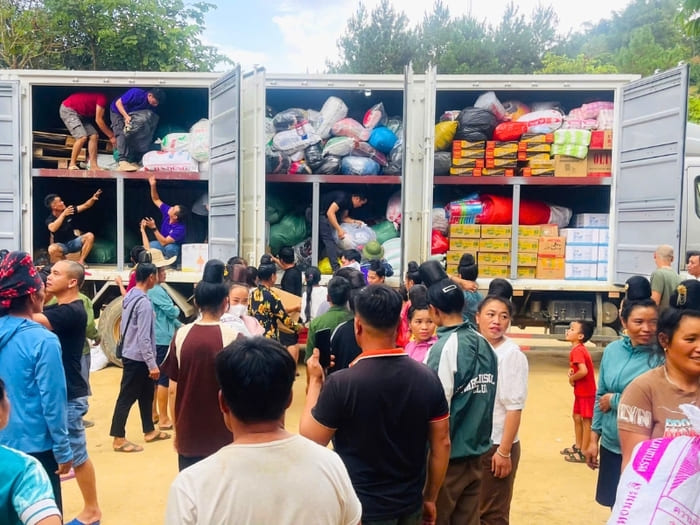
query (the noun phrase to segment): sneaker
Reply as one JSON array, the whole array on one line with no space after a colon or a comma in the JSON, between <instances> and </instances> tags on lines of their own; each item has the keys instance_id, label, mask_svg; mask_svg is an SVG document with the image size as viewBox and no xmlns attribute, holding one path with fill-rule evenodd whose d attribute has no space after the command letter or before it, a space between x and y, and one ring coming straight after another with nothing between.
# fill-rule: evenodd
<instances>
[{"instance_id":1,"label":"sneaker","mask_svg":"<svg viewBox=\"0 0 700 525\"><path fill-rule=\"evenodd\" d=\"M91 428L95 426L95 424L93 421L85 419L83 419L83 422L84 428Z\"/></svg>"},{"instance_id":2,"label":"sneaker","mask_svg":"<svg viewBox=\"0 0 700 525\"><path fill-rule=\"evenodd\" d=\"M118 169L119 171L130 172L136 171L140 168L138 166L132 163L125 161L120 161L119 164Z\"/></svg>"}]
</instances>

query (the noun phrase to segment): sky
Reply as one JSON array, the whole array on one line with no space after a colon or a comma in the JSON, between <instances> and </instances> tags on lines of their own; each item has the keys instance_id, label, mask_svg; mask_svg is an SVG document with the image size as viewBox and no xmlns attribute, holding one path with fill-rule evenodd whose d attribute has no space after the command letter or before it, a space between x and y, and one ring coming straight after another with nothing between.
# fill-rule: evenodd
<instances>
[{"instance_id":1,"label":"sky","mask_svg":"<svg viewBox=\"0 0 700 525\"><path fill-rule=\"evenodd\" d=\"M359 0L208 0L219 7L207 14L206 25L202 38L204 43L215 46L224 54L241 65L244 72L256 65L264 66L270 73L323 73L327 60L338 61L337 39L344 33L348 20L357 10ZM632 0L518 0L516 4L524 15L529 15L538 4L553 6L559 18L559 32L563 34L581 29L585 22L596 22L624 9ZM469 13L488 24L496 25L510 0L443 0L453 17ZM418 24L426 12L432 10L433 1L411 0L407 2L391 0L397 11L404 11L412 24ZM369 13L381 0L363 0Z\"/></svg>"}]
</instances>

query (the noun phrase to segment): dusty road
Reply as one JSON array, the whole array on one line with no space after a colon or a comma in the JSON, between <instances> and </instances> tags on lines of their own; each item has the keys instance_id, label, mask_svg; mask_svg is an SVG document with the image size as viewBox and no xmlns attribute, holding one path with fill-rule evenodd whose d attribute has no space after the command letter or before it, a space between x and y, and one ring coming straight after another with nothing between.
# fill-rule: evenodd
<instances>
[{"instance_id":1,"label":"dusty road","mask_svg":"<svg viewBox=\"0 0 700 525\"><path fill-rule=\"evenodd\" d=\"M561 357L535 352L529 354L530 367L529 396L521 427L522 457L516 480L511 523L517 525L547 524L588 525L605 523L610 511L594 503L595 473L583 464L567 464L557 452L572 443L573 430L570 416L573 395L566 378L567 354L563 350ZM93 394L88 418L95 421L96 426L87 430L89 450L97 471L99 497L103 513L102 525L150 525L164 522L164 510L169 486L177 471L177 459L170 440L146 445L143 453L121 454L112 451L109 427L121 373L121 369L110 367L91 375ZM305 384L304 368L300 367L300 375L295 384L293 405L287 415L287 427L292 431L297 432ZM80 496L75 480L63 482L66 521L72 519L80 507ZM137 409L134 405L127 427L127 437L143 445Z\"/></svg>"}]
</instances>

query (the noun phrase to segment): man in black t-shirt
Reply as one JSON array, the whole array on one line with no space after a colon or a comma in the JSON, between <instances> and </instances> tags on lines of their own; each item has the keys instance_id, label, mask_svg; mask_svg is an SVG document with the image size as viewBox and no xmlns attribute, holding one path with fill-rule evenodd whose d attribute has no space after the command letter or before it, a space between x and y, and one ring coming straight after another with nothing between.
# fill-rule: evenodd
<instances>
[{"instance_id":1,"label":"man in black t-shirt","mask_svg":"<svg viewBox=\"0 0 700 525\"><path fill-rule=\"evenodd\" d=\"M287 292L295 295L301 297L302 293L302 272L295 263L295 256L294 249L289 246L285 246L280 249L277 257L273 257L273 261L284 271L280 284L280 288ZM286 347L293 346L298 343L298 335L295 333L290 333L280 330L280 334L279 341ZM298 308L292 309L287 309L287 313L299 312L301 308L299 304Z\"/></svg>"},{"instance_id":2,"label":"man in black t-shirt","mask_svg":"<svg viewBox=\"0 0 700 525\"><path fill-rule=\"evenodd\" d=\"M366 204L368 199L364 193L356 191L351 194L343 191L332 191L321 195L320 200L319 237L324 246L334 272L340 268L338 257L337 249L333 235L333 231L337 232L338 238L342 240L346 234L339 224L344 223L361 223L362 221L353 219L349 216L349 212L354 208L358 208Z\"/></svg>"},{"instance_id":3,"label":"man in black t-shirt","mask_svg":"<svg viewBox=\"0 0 700 525\"><path fill-rule=\"evenodd\" d=\"M82 353L86 335L87 315L84 305L79 296L79 288L84 279L84 266L72 261L64 260L54 263L46 282L46 293L57 298L57 304L46 306L43 313L34 315L34 320L55 333L58 337L61 345L63 366L66 378L68 409L68 427L69 439L74 458L73 465L76 477L84 502L84 508L75 518L81 523L92 523L101 521L101 512L97 500L95 471L92 463L88 456L83 418L88 408L88 385L81 371Z\"/></svg>"},{"instance_id":4,"label":"man in black t-shirt","mask_svg":"<svg viewBox=\"0 0 700 525\"><path fill-rule=\"evenodd\" d=\"M344 461L363 509L362 525L386 521L418 525L422 521L434 522L436 514L435 502L446 472L450 453L449 430L449 411L443 388L436 373L421 363L413 360L400 348L394 348L402 301L397 292L384 285L374 285L363 289L355 298L355 335L363 351L348 368L337 372L325 379L318 360L319 350L314 348L313 356L307 361L308 391L300 426L300 434L324 446L332 439L336 451Z\"/></svg>"},{"instance_id":5,"label":"man in black t-shirt","mask_svg":"<svg viewBox=\"0 0 700 525\"><path fill-rule=\"evenodd\" d=\"M51 212L45 222L53 237L52 243L48 246L48 250L51 263L64 259L67 254L71 253L80 252L79 263L84 266L86 257L91 251L95 238L93 233L87 232L77 236L74 232L75 228L73 221L74 215L92 207L99 200L102 190L98 189L87 201L77 206L72 205L66 206L61 197L55 194L50 194L45 197L44 204Z\"/></svg>"}]
</instances>

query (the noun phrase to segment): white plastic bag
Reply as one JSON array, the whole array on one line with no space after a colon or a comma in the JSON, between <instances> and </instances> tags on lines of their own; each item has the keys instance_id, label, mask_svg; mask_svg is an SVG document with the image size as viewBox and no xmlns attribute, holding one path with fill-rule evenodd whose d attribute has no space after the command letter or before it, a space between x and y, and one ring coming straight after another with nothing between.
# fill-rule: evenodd
<instances>
[{"instance_id":1,"label":"white plastic bag","mask_svg":"<svg viewBox=\"0 0 700 525\"><path fill-rule=\"evenodd\" d=\"M559 111L555 109L545 109L547 110L535 111L526 114L518 118L518 122L526 122L528 126L528 133L551 133L560 128L563 123L563 114Z\"/></svg>"},{"instance_id":2,"label":"white plastic bag","mask_svg":"<svg viewBox=\"0 0 700 525\"><path fill-rule=\"evenodd\" d=\"M161 149L167 151L188 151L190 143L190 133L169 133L162 139L161 144Z\"/></svg>"},{"instance_id":3,"label":"white plastic bag","mask_svg":"<svg viewBox=\"0 0 700 525\"><path fill-rule=\"evenodd\" d=\"M474 107L491 111L496 117L500 121L508 120L508 116L504 107L498 99L496 95L492 90L479 96L475 102Z\"/></svg>"},{"instance_id":4,"label":"white plastic bag","mask_svg":"<svg viewBox=\"0 0 700 525\"><path fill-rule=\"evenodd\" d=\"M189 153L193 159L200 162L204 162L209 160L210 139L210 128L208 119L201 119L190 128Z\"/></svg>"},{"instance_id":5,"label":"white plastic bag","mask_svg":"<svg viewBox=\"0 0 700 525\"><path fill-rule=\"evenodd\" d=\"M384 258L391 266L394 270L395 274L399 273L401 269L401 241L400 237L387 240L382 245L384 252Z\"/></svg>"},{"instance_id":6,"label":"white plastic bag","mask_svg":"<svg viewBox=\"0 0 700 525\"><path fill-rule=\"evenodd\" d=\"M316 130L318 134L322 139L326 139L330 137L332 128L335 123L347 117L348 109L344 102L339 98L331 95L324 103L321 109Z\"/></svg>"},{"instance_id":7,"label":"white plastic bag","mask_svg":"<svg viewBox=\"0 0 700 525\"><path fill-rule=\"evenodd\" d=\"M437 230L446 235L448 231L448 220L446 216L445 208L432 208L432 229Z\"/></svg>"},{"instance_id":8,"label":"white plastic bag","mask_svg":"<svg viewBox=\"0 0 700 525\"><path fill-rule=\"evenodd\" d=\"M374 231L364 223L360 225L353 223L341 223L341 228L345 231L345 235L343 239L338 238L337 232L334 232L333 235L337 245L343 250L350 249L356 249L365 245L366 243L376 239L376 235Z\"/></svg>"},{"instance_id":9,"label":"white plastic bag","mask_svg":"<svg viewBox=\"0 0 700 525\"><path fill-rule=\"evenodd\" d=\"M198 171L198 163L193 159L188 151L173 152L161 151L151 151L144 154L142 160L143 167L147 171L163 171L186 172L194 172Z\"/></svg>"},{"instance_id":10,"label":"white plastic bag","mask_svg":"<svg viewBox=\"0 0 700 525\"><path fill-rule=\"evenodd\" d=\"M90 373L95 372L100 370L108 366L109 362L107 357L103 351L100 345L98 345L90 348Z\"/></svg>"},{"instance_id":11,"label":"white plastic bag","mask_svg":"<svg viewBox=\"0 0 700 525\"><path fill-rule=\"evenodd\" d=\"M310 123L306 122L297 126L294 128L277 133L273 138L273 144L276 149L288 154L303 150L309 146L317 143L321 141L321 137L316 133L313 127Z\"/></svg>"}]
</instances>

